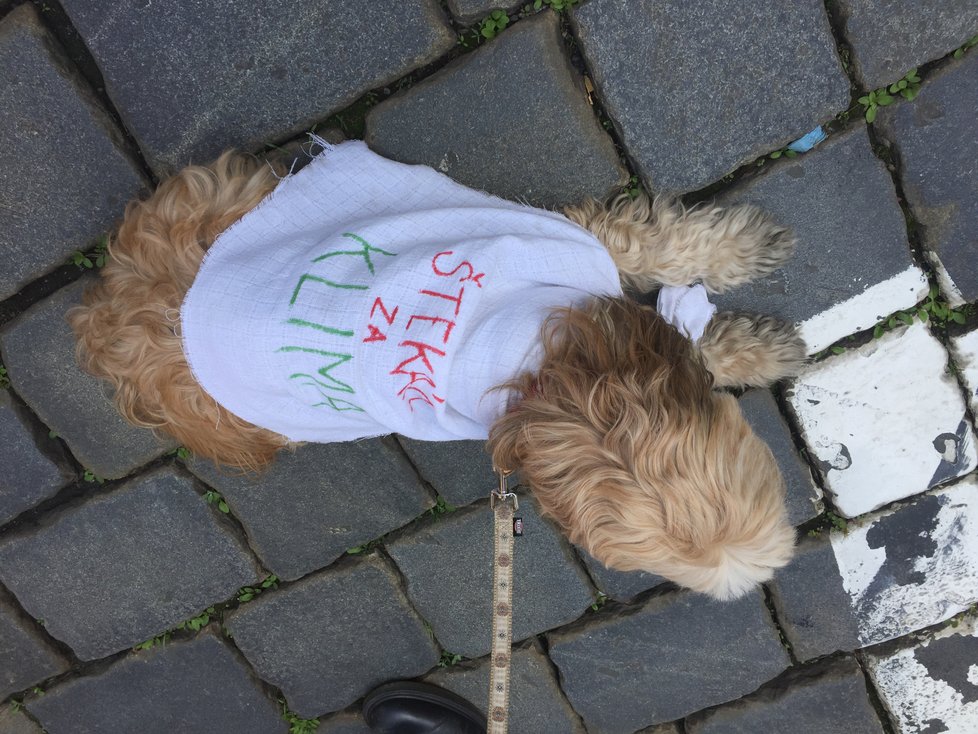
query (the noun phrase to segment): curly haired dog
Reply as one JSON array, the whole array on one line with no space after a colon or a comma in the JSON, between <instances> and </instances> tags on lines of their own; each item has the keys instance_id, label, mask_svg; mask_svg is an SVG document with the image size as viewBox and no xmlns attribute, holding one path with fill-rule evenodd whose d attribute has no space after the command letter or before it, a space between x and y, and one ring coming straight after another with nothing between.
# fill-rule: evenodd
<instances>
[{"instance_id":1,"label":"curly haired dog","mask_svg":"<svg viewBox=\"0 0 978 734\"><path fill-rule=\"evenodd\" d=\"M652 572L720 599L735 598L767 579L790 559L795 535L786 518L783 481L769 448L750 431L734 397L714 388L767 385L798 371L806 349L792 326L768 317L716 313L696 345L647 306L608 291L552 308L544 319L527 310L538 349L523 370L507 375L490 392L501 396L495 413L480 418L495 465L518 470L544 510L572 540L611 568ZM221 387L212 383L204 390L184 351L187 323L176 323L211 245L249 212L260 210L282 179L272 166L240 154L226 153L210 166L190 166L163 183L146 201L131 202L109 248L110 258L82 305L69 312L83 369L112 383L118 408L131 423L167 432L198 455L232 466L258 470L298 439L236 414L210 395ZM603 243L623 286L635 291L699 282L716 294L773 270L792 253L792 236L752 207L687 209L671 201L621 196L606 205L592 200L564 210L572 224L552 212L540 213ZM349 380L338 379L339 360L299 380L320 395L322 421L362 415ZM385 247L344 231L362 249L330 251L315 260L332 263L353 257L373 275L376 260L393 260ZM408 405L415 415L445 400L434 393L434 374L408 371L415 396ZM301 286L362 288L306 273L287 304L295 307ZM464 272L470 294L490 279L471 270L435 266L436 256L431 265L439 275ZM447 343L453 322L442 317L414 315L442 329ZM353 333L292 318L293 323L347 336ZM429 364L441 352L432 346L413 360ZM292 346L277 349L330 354L334 352ZM374 326L358 347L381 336ZM398 311L382 310L390 324Z\"/></svg>"}]
</instances>

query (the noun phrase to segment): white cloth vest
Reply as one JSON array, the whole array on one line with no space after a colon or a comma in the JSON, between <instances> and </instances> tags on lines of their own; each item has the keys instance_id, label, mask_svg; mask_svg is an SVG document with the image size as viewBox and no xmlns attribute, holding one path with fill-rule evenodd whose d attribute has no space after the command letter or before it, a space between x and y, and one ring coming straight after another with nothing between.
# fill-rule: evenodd
<instances>
[{"instance_id":1,"label":"white cloth vest","mask_svg":"<svg viewBox=\"0 0 978 734\"><path fill-rule=\"evenodd\" d=\"M590 295L621 295L618 273L605 248L590 233L556 213L520 205L463 187L430 168L396 163L370 152L361 141L329 147L299 172L284 179L266 199L218 237L207 254L180 311L184 349L196 379L210 396L236 416L297 441L342 441L395 432L422 440L481 439L506 408L510 395L494 388L539 364L541 326L554 308L582 304Z\"/></svg>"}]
</instances>

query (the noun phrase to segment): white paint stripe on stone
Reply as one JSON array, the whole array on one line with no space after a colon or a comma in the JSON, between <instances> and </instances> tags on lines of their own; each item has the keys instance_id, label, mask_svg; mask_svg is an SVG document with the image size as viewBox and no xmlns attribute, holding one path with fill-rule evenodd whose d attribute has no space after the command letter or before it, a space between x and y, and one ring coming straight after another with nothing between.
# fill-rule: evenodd
<instances>
[{"instance_id":1,"label":"white paint stripe on stone","mask_svg":"<svg viewBox=\"0 0 978 734\"><path fill-rule=\"evenodd\" d=\"M833 306L801 323L799 329L811 353L818 352L846 336L873 326L882 319L897 311L909 308L924 298L929 290L925 274L917 266L912 266L905 271L889 279L871 286L861 293Z\"/></svg>"},{"instance_id":2,"label":"white paint stripe on stone","mask_svg":"<svg viewBox=\"0 0 978 734\"><path fill-rule=\"evenodd\" d=\"M951 348L955 361L961 372L961 376L970 396L970 401L973 412L978 413L978 329L951 339Z\"/></svg>"},{"instance_id":3,"label":"white paint stripe on stone","mask_svg":"<svg viewBox=\"0 0 978 734\"><path fill-rule=\"evenodd\" d=\"M953 486L928 493L909 506L869 516L850 524L846 532L833 531L831 541L844 588L849 595L860 641L863 646L888 640L943 621L966 609L978 599L978 480L972 477Z\"/></svg>"},{"instance_id":4,"label":"white paint stripe on stone","mask_svg":"<svg viewBox=\"0 0 978 734\"><path fill-rule=\"evenodd\" d=\"M964 305L966 301L937 254L931 251L927 251L927 257L934 269L942 293L946 296L948 304L953 308Z\"/></svg>"},{"instance_id":5,"label":"white paint stripe on stone","mask_svg":"<svg viewBox=\"0 0 978 734\"><path fill-rule=\"evenodd\" d=\"M947 353L922 323L916 322L911 326L898 328L877 340L812 366L798 377L787 393L811 453L822 469L826 486L841 513L852 518L893 501L922 492L972 470L978 462L978 449L970 426L964 421L965 408L957 382L945 372Z\"/></svg>"},{"instance_id":6,"label":"white paint stripe on stone","mask_svg":"<svg viewBox=\"0 0 978 734\"><path fill-rule=\"evenodd\" d=\"M967 659L948 658L934 673L923 663L931 661L926 654L928 648L940 646L942 640L949 640L948 644L973 649L975 644L967 644L967 638L978 638L978 627L973 619L965 619L956 628L950 627L916 645L885 656L867 656L867 667L884 704L893 716L898 734L919 734L923 732L942 732L948 734L975 734L978 730L978 701L971 686L978 686L978 659L969 665ZM948 653L941 651L942 658Z\"/></svg>"}]
</instances>

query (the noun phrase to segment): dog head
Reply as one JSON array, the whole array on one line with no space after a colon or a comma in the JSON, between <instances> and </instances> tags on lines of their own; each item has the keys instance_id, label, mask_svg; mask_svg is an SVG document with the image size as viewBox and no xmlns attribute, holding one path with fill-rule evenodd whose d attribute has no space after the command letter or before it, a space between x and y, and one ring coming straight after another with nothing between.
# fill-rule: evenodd
<instances>
[{"instance_id":1,"label":"dog head","mask_svg":"<svg viewBox=\"0 0 978 734\"><path fill-rule=\"evenodd\" d=\"M723 600L741 596L788 562L794 545L794 532L786 518L783 481L772 453L747 425L734 397L714 391L711 378L691 343L648 308L623 299L597 299L583 309L558 312L546 325L541 370L506 386L525 396L491 428L490 445L496 465L519 470L546 514L554 518L571 539L606 565L621 570L645 570Z\"/></svg>"}]
</instances>

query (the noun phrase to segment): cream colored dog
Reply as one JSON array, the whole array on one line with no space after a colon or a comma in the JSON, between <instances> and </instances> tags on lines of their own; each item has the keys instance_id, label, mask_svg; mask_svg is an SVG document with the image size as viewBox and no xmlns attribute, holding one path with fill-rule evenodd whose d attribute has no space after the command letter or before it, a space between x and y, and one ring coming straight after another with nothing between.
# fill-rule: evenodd
<instances>
[{"instance_id":1,"label":"cream colored dog","mask_svg":"<svg viewBox=\"0 0 978 734\"><path fill-rule=\"evenodd\" d=\"M793 328L772 318L716 314L696 346L649 308L626 297L596 297L579 308L558 308L539 327L543 358L533 371L512 376L502 388L510 392L509 409L485 427L495 465L518 470L546 513L578 544L611 568L653 572L721 599L735 598L766 579L790 559L795 535L785 516L783 482L769 448L754 435L739 411L737 400L715 387L764 386L798 371L806 350ZM277 185L280 177L269 165L229 152L209 166L189 167L162 184L148 200L131 203L109 249L110 257L100 281L68 316L78 338L79 361L88 372L112 382L119 411L134 424L167 432L197 454L231 466L260 469L291 442L283 436L243 420L217 403L194 379L173 321L194 281L206 250L222 232L258 205ZM569 219L593 233L607 248L625 286L636 291L699 281L716 294L773 270L789 256L794 244L788 232L751 207L686 209L674 202L620 196L607 205L592 201L564 210Z\"/></svg>"}]
</instances>

